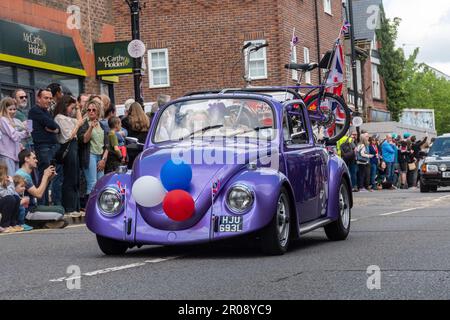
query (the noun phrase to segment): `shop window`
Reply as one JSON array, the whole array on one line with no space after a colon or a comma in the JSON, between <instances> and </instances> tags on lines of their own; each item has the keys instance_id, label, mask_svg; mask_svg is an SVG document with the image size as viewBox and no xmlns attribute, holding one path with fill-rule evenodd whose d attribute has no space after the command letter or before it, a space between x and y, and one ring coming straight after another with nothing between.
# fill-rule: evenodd
<instances>
[{"instance_id":1,"label":"shop window","mask_svg":"<svg viewBox=\"0 0 450 320\"><path fill-rule=\"evenodd\" d=\"M14 83L14 77L13 68L9 66L1 66L0 64L0 81L6 83Z\"/></svg>"},{"instance_id":2,"label":"shop window","mask_svg":"<svg viewBox=\"0 0 450 320\"><path fill-rule=\"evenodd\" d=\"M32 75L31 70L17 68L17 80L18 84L26 86L30 86L32 83Z\"/></svg>"}]
</instances>

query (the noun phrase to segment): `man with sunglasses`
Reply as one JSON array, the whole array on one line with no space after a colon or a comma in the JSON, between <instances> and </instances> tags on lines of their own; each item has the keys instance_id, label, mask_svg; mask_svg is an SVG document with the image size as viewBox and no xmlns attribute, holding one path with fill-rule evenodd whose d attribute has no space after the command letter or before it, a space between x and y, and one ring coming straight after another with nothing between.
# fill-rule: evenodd
<instances>
[{"instance_id":1,"label":"man with sunglasses","mask_svg":"<svg viewBox=\"0 0 450 320\"><path fill-rule=\"evenodd\" d=\"M23 89L18 89L13 92L12 97L12 98L16 100L17 106L18 107L17 112L15 118L16 118L22 122L27 120L28 118L28 114L31 107L28 102L28 97L26 93Z\"/></svg>"},{"instance_id":2,"label":"man with sunglasses","mask_svg":"<svg viewBox=\"0 0 450 320\"><path fill-rule=\"evenodd\" d=\"M32 136L36 155L39 161L38 170L39 178L42 179L45 169L49 167L54 162L55 156L60 147L57 138L57 134L61 131L58 125L54 120L48 109L53 101L53 97L50 89L46 88L37 90L36 105L32 107L29 113L29 119L33 121L33 127ZM61 205L61 183L57 180L62 180L62 168L59 164L56 168L56 172L57 176L51 184L53 205ZM42 198L38 200L38 205L49 205L48 187Z\"/></svg>"}]
</instances>

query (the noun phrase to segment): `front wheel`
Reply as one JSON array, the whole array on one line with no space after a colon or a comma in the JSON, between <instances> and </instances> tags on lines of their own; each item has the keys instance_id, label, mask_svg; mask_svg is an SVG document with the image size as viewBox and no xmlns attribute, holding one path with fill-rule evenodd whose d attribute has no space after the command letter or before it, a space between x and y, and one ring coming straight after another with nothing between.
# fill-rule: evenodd
<instances>
[{"instance_id":1,"label":"front wheel","mask_svg":"<svg viewBox=\"0 0 450 320\"><path fill-rule=\"evenodd\" d=\"M262 230L261 239L262 250L265 254L272 255L282 255L287 251L290 239L290 227L291 211L288 193L282 188L278 199L276 212L268 226Z\"/></svg>"},{"instance_id":2,"label":"front wheel","mask_svg":"<svg viewBox=\"0 0 450 320\"><path fill-rule=\"evenodd\" d=\"M323 94L319 100L320 93L307 98L306 105L312 125L313 130L320 140L327 139L329 143L335 143L345 135L350 127L351 119L351 111L343 99L339 96L327 92Z\"/></svg>"},{"instance_id":3,"label":"front wheel","mask_svg":"<svg viewBox=\"0 0 450 320\"><path fill-rule=\"evenodd\" d=\"M127 250L129 246L128 247L128 243L108 238L98 235L97 236L97 241L100 248L103 253L107 255L120 255L124 254Z\"/></svg>"},{"instance_id":4,"label":"front wheel","mask_svg":"<svg viewBox=\"0 0 450 320\"><path fill-rule=\"evenodd\" d=\"M350 229L351 213L350 202L349 189L344 180L339 189L339 216L337 220L329 224L324 227L325 232L329 240L337 241L346 239L349 233Z\"/></svg>"}]
</instances>

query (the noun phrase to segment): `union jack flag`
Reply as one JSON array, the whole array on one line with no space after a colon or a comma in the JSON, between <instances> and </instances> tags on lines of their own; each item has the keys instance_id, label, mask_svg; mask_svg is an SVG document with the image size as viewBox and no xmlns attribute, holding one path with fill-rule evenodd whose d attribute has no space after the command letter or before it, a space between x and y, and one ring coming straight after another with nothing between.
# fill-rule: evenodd
<instances>
[{"instance_id":1,"label":"union jack flag","mask_svg":"<svg viewBox=\"0 0 450 320\"><path fill-rule=\"evenodd\" d=\"M212 193L213 198L216 195L220 188L220 180L218 179L212 183L212 188L211 186Z\"/></svg>"},{"instance_id":2,"label":"union jack flag","mask_svg":"<svg viewBox=\"0 0 450 320\"><path fill-rule=\"evenodd\" d=\"M348 33L349 31L349 27L350 29L351 25L348 21L344 21L343 25L341 29L341 34L344 33Z\"/></svg>"},{"instance_id":3,"label":"union jack flag","mask_svg":"<svg viewBox=\"0 0 450 320\"><path fill-rule=\"evenodd\" d=\"M126 185L122 185L120 181L117 181L117 184L120 194L125 195L126 191Z\"/></svg>"}]
</instances>

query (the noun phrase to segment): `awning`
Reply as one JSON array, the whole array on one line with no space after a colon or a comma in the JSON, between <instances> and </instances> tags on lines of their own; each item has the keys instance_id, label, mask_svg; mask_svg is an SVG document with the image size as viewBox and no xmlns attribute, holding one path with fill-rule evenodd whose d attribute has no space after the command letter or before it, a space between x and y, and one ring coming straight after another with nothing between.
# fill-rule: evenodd
<instances>
[{"instance_id":1,"label":"awning","mask_svg":"<svg viewBox=\"0 0 450 320\"><path fill-rule=\"evenodd\" d=\"M82 63L72 38L58 34L46 31L27 25L0 20L0 61L2 61L64 73L82 76L87 76L86 72L83 67Z\"/></svg>"}]
</instances>

